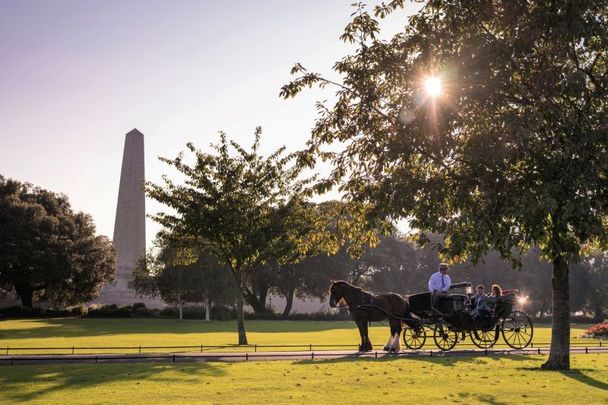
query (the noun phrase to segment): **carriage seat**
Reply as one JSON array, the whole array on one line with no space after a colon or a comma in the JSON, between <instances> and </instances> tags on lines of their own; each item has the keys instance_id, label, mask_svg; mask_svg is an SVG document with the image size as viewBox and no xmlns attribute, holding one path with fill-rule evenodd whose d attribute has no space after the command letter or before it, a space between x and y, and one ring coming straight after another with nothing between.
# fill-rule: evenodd
<instances>
[{"instance_id":1,"label":"carriage seat","mask_svg":"<svg viewBox=\"0 0 608 405\"><path fill-rule=\"evenodd\" d=\"M425 292L408 296L409 301L410 311L416 315L428 317L434 315L434 311L438 311L444 314L451 314L458 311L463 311L465 308L465 302L467 298L465 295L457 294L442 295L440 300L435 300L431 292Z\"/></svg>"}]
</instances>

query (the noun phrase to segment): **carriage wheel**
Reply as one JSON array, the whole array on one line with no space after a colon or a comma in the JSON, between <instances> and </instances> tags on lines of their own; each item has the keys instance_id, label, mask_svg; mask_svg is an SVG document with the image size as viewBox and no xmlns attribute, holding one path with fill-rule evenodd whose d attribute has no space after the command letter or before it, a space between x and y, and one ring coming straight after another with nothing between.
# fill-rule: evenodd
<instances>
[{"instance_id":1,"label":"carriage wheel","mask_svg":"<svg viewBox=\"0 0 608 405\"><path fill-rule=\"evenodd\" d=\"M412 350L417 350L421 349L424 345L427 337L426 332L423 326L420 326L416 328L405 327L403 331L403 341L406 347Z\"/></svg>"},{"instance_id":2,"label":"carriage wheel","mask_svg":"<svg viewBox=\"0 0 608 405\"><path fill-rule=\"evenodd\" d=\"M474 330L470 332L470 337L473 343L478 347L482 349L487 349L492 347L496 342L498 338L499 334L498 327L494 327L491 329L486 331L482 330Z\"/></svg>"},{"instance_id":3,"label":"carriage wheel","mask_svg":"<svg viewBox=\"0 0 608 405\"><path fill-rule=\"evenodd\" d=\"M531 343L533 336L533 326L529 317L523 311L514 311L502 321L502 335L507 345L515 349L523 349Z\"/></svg>"},{"instance_id":4,"label":"carriage wheel","mask_svg":"<svg viewBox=\"0 0 608 405\"><path fill-rule=\"evenodd\" d=\"M452 349L456 344L458 339L458 335L456 331L452 326L445 323L439 323L435 325L434 334L434 341L438 348L444 351L448 351Z\"/></svg>"}]
</instances>

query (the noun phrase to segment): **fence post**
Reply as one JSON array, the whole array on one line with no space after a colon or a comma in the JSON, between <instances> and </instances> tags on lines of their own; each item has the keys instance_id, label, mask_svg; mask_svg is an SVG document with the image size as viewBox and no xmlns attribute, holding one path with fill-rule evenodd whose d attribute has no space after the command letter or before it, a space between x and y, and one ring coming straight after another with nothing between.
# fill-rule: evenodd
<instances>
[{"instance_id":1,"label":"fence post","mask_svg":"<svg viewBox=\"0 0 608 405\"><path fill-rule=\"evenodd\" d=\"M311 360L314 360L314 352L311 352Z\"/></svg>"},{"instance_id":2,"label":"fence post","mask_svg":"<svg viewBox=\"0 0 608 405\"><path fill-rule=\"evenodd\" d=\"M602 347L602 342L600 339L599 343L599 347ZM8 346L7 348L7 354L8 352Z\"/></svg>"},{"instance_id":3,"label":"fence post","mask_svg":"<svg viewBox=\"0 0 608 405\"><path fill-rule=\"evenodd\" d=\"M541 350L539 346L538 351L539 356L541 354Z\"/></svg>"},{"instance_id":4,"label":"fence post","mask_svg":"<svg viewBox=\"0 0 608 405\"><path fill-rule=\"evenodd\" d=\"M72 355L76 354L75 353L75 348L73 345L72 350Z\"/></svg>"},{"instance_id":5,"label":"fence post","mask_svg":"<svg viewBox=\"0 0 608 405\"><path fill-rule=\"evenodd\" d=\"M141 344L139 347L139 354L141 354Z\"/></svg>"},{"instance_id":6,"label":"fence post","mask_svg":"<svg viewBox=\"0 0 608 405\"><path fill-rule=\"evenodd\" d=\"M6 349L6 355L10 354L9 353L9 346L7 346Z\"/></svg>"},{"instance_id":7,"label":"fence post","mask_svg":"<svg viewBox=\"0 0 608 405\"><path fill-rule=\"evenodd\" d=\"M254 352L257 352L257 344L255 344L254 347Z\"/></svg>"},{"instance_id":8,"label":"fence post","mask_svg":"<svg viewBox=\"0 0 608 405\"><path fill-rule=\"evenodd\" d=\"M95 362L97 365L98 361L98 357L96 354L95 358Z\"/></svg>"},{"instance_id":9,"label":"fence post","mask_svg":"<svg viewBox=\"0 0 608 405\"><path fill-rule=\"evenodd\" d=\"M585 353L588 354L588 347L585 347Z\"/></svg>"},{"instance_id":10,"label":"fence post","mask_svg":"<svg viewBox=\"0 0 608 405\"><path fill-rule=\"evenodd\" d=\"M249 358L248 354L249 353L246 353L245 360L248 361L248 356Z\"/></svg>"},{"instance_id":11,"label":"fence post","mask_svg":"<svg viewBox=\"0 0 608 405\"><path fill-rule=\"evenodd\" d=\"M376 360L378 356L378 352L376 350L375 355Z\"/></svg>"},{"instance_id":12,"label":"fence post","mask_svg":"<svg viewBox=\"0 0 608 405\"><path fill-rule=\"evenodd\" d=\"M201 345L200 347L200 351L202 354L203 350L203 345Z\"/></svg>"},{"instance_id":13,"label":"fence post","mask_svg":"<svg viewBox=\"0 0 608 405\"><path fill-rule=\"evenodd\" d=\"M312 351L312 344L310 344L309 347L309 351Z\"/></svg>"}]
</instances>

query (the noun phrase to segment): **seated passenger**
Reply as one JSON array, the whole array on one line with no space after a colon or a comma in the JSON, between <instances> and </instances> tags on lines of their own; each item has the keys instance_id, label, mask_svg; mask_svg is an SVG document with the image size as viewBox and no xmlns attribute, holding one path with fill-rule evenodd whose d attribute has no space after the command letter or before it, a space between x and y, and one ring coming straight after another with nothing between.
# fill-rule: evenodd
<instances>
[{"instance_id":1,"label":"seated passenger","mask_svg":"<svg viewBox=\"0 0 608 405\"><path fill-rule=\"evenodd\" d=\"M476 325L480 325L482 320L489 315L489 309L487 308L487 304L488 296L484 292L484 286L479 284L476 288L476 295L473 297L474 301L474 308L472 312L473 321L474 321Z\"/></svg>"},{"instance_id":2,"label":"seated passenger","mask_svg":"<svg viewBox=\"0 0 608 405\"><path fill-rule=\"evenodd\" d=\"M493 286L492 284L492 292L490 296L488 298L486 302L486 306L491 309L495 309L496 305L499 301L502 294L502 290L500 286L498 284L494 284Z\"/></svg>"},{"instance_id":3,"label":"seated passenger","mask_svg":"<svg viewBox=\"0 0 608 405\"><path fill-rule=\"evenodd\" d=\"M481 309L485 309L486 302L488 297L487 296L484 292L484 286L479 284L476 288L476 295L473 297L474 301L474 311L478 311Z\"/></svg>"}]
</instances>

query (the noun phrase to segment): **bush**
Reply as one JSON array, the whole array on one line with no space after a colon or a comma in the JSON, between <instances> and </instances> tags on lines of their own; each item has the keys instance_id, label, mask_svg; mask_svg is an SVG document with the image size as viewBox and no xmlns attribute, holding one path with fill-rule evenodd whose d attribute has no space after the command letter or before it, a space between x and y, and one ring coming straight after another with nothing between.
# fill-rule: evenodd
<instances>
[{"instance_id":1,"label":"bush","mask_svg":"<svg viewBox=\"0 0 608 405\"><path fill-rule=\"evenodd\" d=\"M145 304L146 303L141 302L137 302L132 305L132 310L134 313L140 308L147 308Z\"/></svg>"},{"instance_id":2,"label":"bush","mask_svg":"<svg viewBox=\"0 0 608 405\"><path fill-rule=\"evenodd\" d=\"M150 310L144 305L145 306L139 306L133 310L133 315L137 317L154 317L155 313L154 312Z\"/></svg>"},{"instance_id":3,"label":"bush","mask_svg":"<svg viewBox=\"0 0 608 405\"><path fill-rule=\"evenodd\" d=\"M173 318L177 318L179 314L177 308L168 306L169 307L162 308L159 312L160 316L165 317Z\"/></svg>"},{"instance_id":4,"label":"bush","mask_svg":"<svg viewBox=\"0 0 608 405\"><path fill-rule=\"evenodd\" d=\"M88 312L86 316L92 318L126 318L131 317L131 306L125 306L119 307L115 304L104 304L106 305L95 306L91 307Z\"/></svg>"},{"instance_id":5,"label":"bush","mask_svg":"<svg viewBox=\"0 0 608 405\"><path fill-rule=\"evenodd\" d=\"M5 318L28 317L46 318L47 317L69 317L76 316L81 317L87 311L86 307L75 307L68 309L64 309L48 308L44 309L39 307L27 308L19 306L12 306L0 309L0 315Z\"/></svg>"},{"instance_id":6,"label":"bush","mask_svg":"<svg viewBox=\"0 0 608 405\"><path fill-rule=\"evenodd\" d=\"M581 337L593 338L608 339L608 322L604 321L604 322L593 325L586 330Z\"/></svg>"},{"instance_id":7,"label":"bush","mask_svg":"<svg viewBox=\"0 0 608 405\"><path fill-rule=\"evenodd\" d=\"M232 319L232 316L231 309L223 305L214 305L216 306L212 306L210 312L210 316L211 320L222 320L220 321L228 320Z\"/></svg>"}]
</instances>

